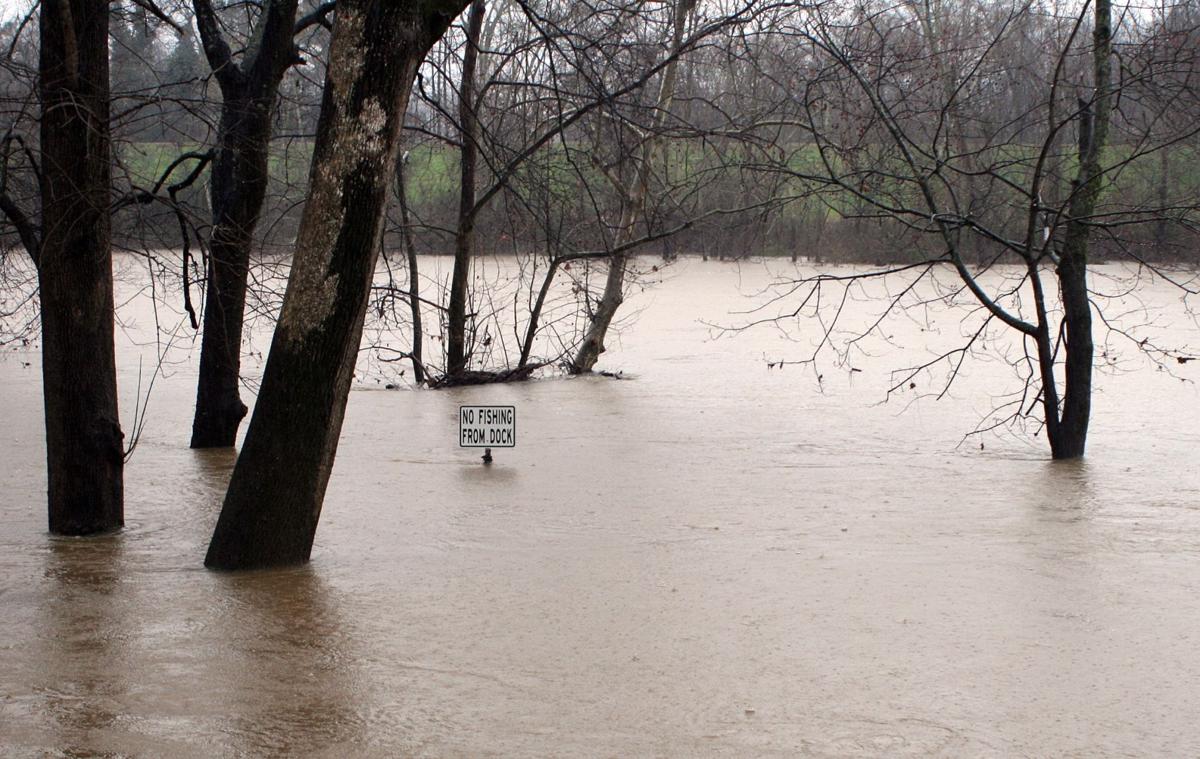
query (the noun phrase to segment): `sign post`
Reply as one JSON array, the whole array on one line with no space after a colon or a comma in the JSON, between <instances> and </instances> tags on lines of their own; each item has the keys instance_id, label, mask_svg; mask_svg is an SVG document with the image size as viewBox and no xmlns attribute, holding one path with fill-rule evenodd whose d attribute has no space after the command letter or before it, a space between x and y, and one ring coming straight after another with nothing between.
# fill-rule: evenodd
<instances>
[{"instance_id":1,"label":"sign post","mask_svg":"<svg viewBox=\"0 0 1200 759\"><path fill-rule=\"evenodd\" d=\"M516 442L515 427L515 406L459 406L459 446L465 448L484 448L485 452L482 458L485 464L492 462L491 447L515 447Z\"/></svg>"}]
</instances>

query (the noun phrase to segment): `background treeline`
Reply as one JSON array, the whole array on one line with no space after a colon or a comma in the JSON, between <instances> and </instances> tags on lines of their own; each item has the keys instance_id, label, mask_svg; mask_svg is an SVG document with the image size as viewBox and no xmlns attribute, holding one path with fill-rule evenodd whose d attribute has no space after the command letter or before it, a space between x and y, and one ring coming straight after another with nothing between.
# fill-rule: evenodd
<instances>
[{"instance_id":1,"label":"background treeline","mask_svg":"<svg viewBox=\"0 0 1200 759\"><path fill-rule=\"evenodd\" d=\"M800 9L755 2L737 9L709 2L687 21L692 32L724 13L748 10L746 22L710 32L683 55L668 120L659 195L645 213L646 228L663 235L638 251L669 257L680 253L730 258L769 254L823 261L908 261L919 241L867 207L854 188L830 188L803 178L821 169L821 138L836 145L841 168L853 173L856 162L878 160L875 117L851 95L834 88L820 64L789 27ZM621 90L653 68L669 35L670 4L539 4L534 10L514 2L492 2L483 25L476 78L480 183L503 182L502 197L480 210L475 225L479 252L506 254L553 245L585 248L617 201L603 174L632 143L629 134L600 117L575 121L519 166L504 172L548 123L601 98L612 97L622 120L647 129L656 94L654 75L628 93ZM1046 122L1047 93L1058 66L1066 107L1086 80L1087 51L1081 48L1058 60L1076 17L1075 8L1042 2L1020 5L972 0L847 7L841 20L891 25L885 44L910 58L896 87L955 95L953 109L943 109L934 97L908 115L938 131L959 162L971 162L952 182L976 215L999 214L1013 200L1004 184L1028 171L1039 147L1031 131ZM1156 260L1192 261L1196 251L1187 230L1200 188L1200 142L1194 136L1198 3L1189 1L1123 10L1116 31L1121 91L1108 152L1124 166L1111 174L1104 204L1112 233L1094 243L1101 257L1130 252ZM154 188L177 157L212 148L220 128L220 94L186 3L163 3L160 16L132 0L113 2L110 38L116 196ZM461 134L458 110L466 30L459 24L436 44L420 73L409 112L405 144L410 224L417 253L452 254L460 198ZM297 232L321 97L329 29L317 23L296 37L302 62L287 69L272 114L269 192L255 233L257 250L286 252ZM0 80L6 190L16 201L36 205L31 168L18 154L30 141L36 101L36 19L14 14L0 28L5 55ZM180 227L171 207L132 203L114 217L114 239L129 249L181 248ZM220 23L235 50L248 44L261 6L253 3L218 4ZM174 197L201 236L210 214L207 167ZM1065 132L1050 157L1058 175L1046 193L1063 193L1075 159L1075 139ZM401 248L399 213L392 209L387 245ZM165 184L181 181L190 166L180 165ZM302 16L320 7L310 0L297 11Z\"/></svg>"}]
</instances>

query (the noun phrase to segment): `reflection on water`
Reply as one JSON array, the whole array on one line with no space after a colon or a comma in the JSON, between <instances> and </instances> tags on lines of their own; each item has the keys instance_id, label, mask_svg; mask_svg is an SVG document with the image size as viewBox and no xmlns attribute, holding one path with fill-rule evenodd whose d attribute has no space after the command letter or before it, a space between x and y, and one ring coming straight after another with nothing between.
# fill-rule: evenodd
<instances>
[{"instance_id":1,"label":"reflection on water","mask_svg":"<svg viewBox=\"0 0 1200 759\"><path fill-rule=\"evenodd\" d=\"M1101 377L1088 461L1051 463L1037 441L990 435L985 449L958 443L1001 389L992 364L969 365L948 401L880 405L892 367L909 364L921 337L898 327L852 375L827 366L819 388L808 371L767 371L762 360L804 348L765 331L712 342L700 319L718 322L745 305L735 290L766 282L761 271L683 261L665 286L641 298L646 310L605 359L637 380L578 379L434 392L354 392L311 566L233 576L203 571L201 563L234 460L231 452L187 450L195 357L176 357L172 375L156 384L153 412L127 474L127 530L87 541L45 535L39 389L22 366L0 361L0 395L7 413L0 451L8 467L0 519L0 754L19 756L796 756L1197 755L1200 750L1195 708L1200 671L1194 630L1200 615L1200 476L1192 459L1200 413L1196 388L1153 372ZM463 403L516 405L520 439L488 468L456 442L457 406ZM122 385L136 388L137 346L123 346Z\"/></svg>"},{"instance_id":2,"label":"reflection on water","mask_svg":"<svg viewBox=\"0 0 1200 759\"><path fill-rule=\"evenodd\" d=\"M236 449L201 449L189 451L194 461L194 469L197 498L206 501L219 502L223 499L224 493L236 459Z\"/></svg>"},{"instance_id":3,"label":"reflection on water","mask_svg":"<svg viewBox=\"0 0 1200 759\"><path fill-rule=\"evenodd\" d=\"M225 710L220 728L235 752L307 755L357 739L361 731L354 685L355 658L348 629L353 620L339 610L322 581L310 566L294 570L257 573L244 576L216 576L216 591L228 606L212 619L208 632L215 648L198 673L199 681L221 684L224 690L219 699Z\"/></svg>"},{"instance_id":4,"label":"reflection on water","mask_svg":"<svg viewBox=\"0 0 1200 759\"><path fill-rule=\"evenodd\" d=\"M54 749L68 755L91 755L95 752L214 755L310 754L361 740L362 722L357 711L352 619L342 613L319 575L311 568L232 576L193 571L152 583L124 560L121 536L88 541L50 540L30 639L18 671L6 674L25 691L8 705L18 707L22 730L7 737L13 747L34 751Z\"/></svg>"},{"instance_id":5,"label":"reflection on water","mask_svg":"<svg viewBox=\"0 0 1200 759\"><path fill-rule=\"evenodd\" d=\"M37 638L43 648L35 657L41 679L33 685L44 700L45 715L57 744L68 754L86 755L96 737L115 727L120 715L120 705L127 692L125 677L131 668L122 638L125 631L120 610L127 605L118 590L123 568L120 536L106 536L93 540L50 539L43 572L46 581L35 625L53 636Z\"/></svg>"}]
</instances>

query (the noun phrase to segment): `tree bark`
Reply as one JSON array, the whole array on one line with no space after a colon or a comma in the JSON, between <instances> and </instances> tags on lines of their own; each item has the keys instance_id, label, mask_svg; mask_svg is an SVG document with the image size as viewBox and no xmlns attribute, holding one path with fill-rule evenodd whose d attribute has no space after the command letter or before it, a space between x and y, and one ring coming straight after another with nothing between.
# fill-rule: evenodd
<instances>
[{"instance_id":1,"label":"tree bark","mask_svg":"<svg viewBox=\"0 0 1200 759\"><path fill-rule=\"evenodd\" d=\"M191 448L232 447L247 410L239 395L241 345L249 263L253 234L262 209L269 180L268 159L273 110L283 75L297 57L292 39L298 0L275 0L268 5L255 36L240 65L234 63L217 26L209 0L193 0L205 52L222 92L222 108L211 178L212 224L200 365Z\"/></svg>"},{"instance_id":2,"label":"tree bark","mask_svg":"<svg viewBox=\"0 0 1200 759\"><path fill-rule=\"evenodd\" d=\"M476 72L480 39L486 7L484 0L473 0L469 13L459 97L459 115L461 139L461 158L460 209L455 242L455 255L447 317L447 376L453 376L465 370L469 359L466 347L466 303L475 234L476 177L479 131L479 124L474 101Z\"/></svg>"},{"instance_id":3,"label":"tree bark","mask_svg":"<svg viewBox=\"0 0 1200 759\"><path fill-rule=\"evenodd\" d=\"M1094 352L1091 310L1087 281L1090 228L1088 218L1094 213L1103 185L1102 154L1107 145L1111 106L1111 0L1097 0L1095 7L1092 56L1095 97L1090 103L1083 104L1079 121L1079 167L1069 205L1063 249L1057 271L1063 307L1063 321L1066 345L1065 379L1059 423L1053 427L1048 426L1053 459L1077 458L1084 455L1090 416Z\"/></svg>"},{"instance_id":4,"label":"tree bark","mask_svg":"<svg viewBox=\"0 0 1200 759\"><path fill-rule=\"evenodd\" d=\"M207 567L230 570L302 563L308 560L334 459L359 345L370 287L380 246L386 190L392 179L403 118L416 71L432 44L439 38L467 2L398 3L385 0L343 0L338 7L310 177L308 199L302 216L293 266L257 402L205 561Z\"/></svg>"},{"instance_id":5,"label":"tree bark","mask_svg":"<svg viewBox=\"0 0 1200 759\"><path fill-rule=\"evenodd\" d=\"M592 371L600 356L606 349L604 342L609 328L616 313L623 301L624 282L628 259L625 253L611 255L603 294L593 313L583 340L569 368L570 374L584 374Z\"/></svg>"},{"instance_id":6,"label":"tree bark","mask_svg":"<svg viewBox=\"0 0 1200 759\"><path fill-rule=\"evenodd\" d=\"M199 375L191 441L191 448L233 447L239 426L248 411L239 394L241 346L250 252L253 233L265 195L267 180L267 140L270 130L269 118L255 118L254 105L243 99L226 98L223 104L218 147L212 170L211 193L213 224L209 247L208 271Z\"/></svg>"},{"instance_id":7,"label":"tree bark","mask_svg":"<svg viewBox=\"0 0 1200 759\"><path fill-rule=\"evenodd\" d=\"M40 36L42 237L38 259L43 349L43 374L48 474L49 529L56 534L85 535L118 529L123 523L123 434L119 422L113 330L114 312L109 206L111 178L109 120L108 3L104 0L61 0L41 3Z\"/></svg>"}]
</instances>

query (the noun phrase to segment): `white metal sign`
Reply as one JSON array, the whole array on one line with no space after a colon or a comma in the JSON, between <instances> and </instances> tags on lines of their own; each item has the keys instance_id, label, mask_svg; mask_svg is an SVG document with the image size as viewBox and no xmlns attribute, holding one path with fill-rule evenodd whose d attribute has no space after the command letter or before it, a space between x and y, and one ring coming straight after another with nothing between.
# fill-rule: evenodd
<instances>
[{"instance_id":1,"label":"white metal sign","mask_svg":"<svg viewBox=\"0 0 1200 759\"><path fill-rule=\"evenodd\" d=\"M515 447L515 406L460 406L459 411L460 430L459 435L460 447L476 448L481 447Z\"/></svg>"}]
</instances>

